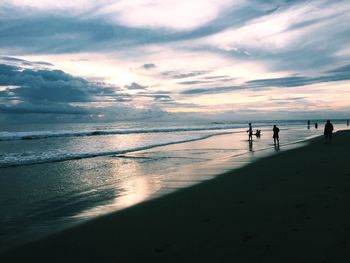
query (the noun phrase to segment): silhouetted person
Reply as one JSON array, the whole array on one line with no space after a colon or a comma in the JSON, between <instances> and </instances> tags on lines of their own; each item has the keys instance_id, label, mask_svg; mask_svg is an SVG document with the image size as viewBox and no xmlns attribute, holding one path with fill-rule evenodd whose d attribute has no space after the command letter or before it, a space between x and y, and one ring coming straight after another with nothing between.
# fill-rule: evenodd
<instances>
[{"instance_id":1,"label":"silhouetted person","mask_svg":"<svg viewBox=\"0 0 350 263\"><path fill-rule=\"evenodd\" d=\"M318 123L316 121L315 125L315 129L318 129Z\"/></svg>"},{"instance_id":2,"label":"silhouetted person","mask_svg":"<svg viewBox=\"0 0 350 263\"><path fill-rule=\"evenodd\" d=\"M260 138L261 134L261 130L257 129L255 135L257 138Z\"/></svg>"},{"instance_id":3,"label":"silhouetted person","mask_svg":"<svg viewBox=\"0 0 350 263\"><path fill-rule=\"evenodd\" d=\"M349 120L347 120L347 126L349 126Z\"/></svg>"},{"instance_id":4,"label":"silhouetted person","mask_svg":"<svg viewBox=\"0 0 350 263\"><path fill-rule=\"evenodd\" d=\"M329 142L327 141L331 142L332 138L333 129L334 129L332 124L329 119L328 121L327 119L326 125L325 123L324 131L325 143Z\"/></svg>"},{"instance_id":5,"label":"silhouetted person","mask_svg":"<svg viewBox=\"0 0 350 263\"><path fill-rule=\"evenodd\" d=\"M279 129L275 124L273 127L273 133L274 145L276 145L276 141L279 146Z\"/></svg>"},{"instance_id":6,"label":"silhouetted person","mask_svg":"<svg viewBox=\"0 0 350 263\"><path fill-rule=\"evenodd\" d=\"M247 130L248 136L248 141L250 141L250 143L253 139L252 138L253 132L251 123L249 123L249 129Z\"/></svg>"},{"instance_id":7,"label":"silhouetted person","mask_svg":"<svg viewBox=\"0 0 350 263\"><path fill-rule=\"evenodd\" d=\"M310 129L310 120L308 120L307 123L307 128Z\"/></svg>"}]
</instances>

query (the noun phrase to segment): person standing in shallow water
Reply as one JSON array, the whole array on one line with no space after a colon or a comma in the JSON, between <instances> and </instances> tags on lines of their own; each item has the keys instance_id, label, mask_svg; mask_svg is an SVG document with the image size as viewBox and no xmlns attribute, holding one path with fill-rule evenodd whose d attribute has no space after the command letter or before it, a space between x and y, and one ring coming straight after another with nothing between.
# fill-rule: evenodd
<instances>
[{"instance_id":1,"label":"person standing in shallow water","mask_svg":"<svg viewBox=\"0 0 350 263\"><path fill-rule=\"evenodd\" d=\"M252 142L253 138L252 140L253 132L253 131L251 123L249 123L249 129L247 130L248 136L248 141L251 142Z\"/></svg>"},{"instance_id":2,"label":"person standing in shallow water","mask_svg":"<svg viewBox=\"0 0 350 263\"><path fill-rule=\"evenodd\" d=\"M333 126L331 122L329 121L331 120L327 120L327 121L325 125L324 131L325 143L329 142L327 141L331 142L332 138L332 135L334 127Z\"/></svg>"},{"instance_id":3,"label":"person standing in shallow water","mask_svg":"<svg viewBox=\"0 0 350 263\"><path fill-rule=\"evenodd\" d=\"M279 129L275 124L273 127L273 133L274 145L276 145L276 141L279 146Z\"/></svg>"}]
</instances>

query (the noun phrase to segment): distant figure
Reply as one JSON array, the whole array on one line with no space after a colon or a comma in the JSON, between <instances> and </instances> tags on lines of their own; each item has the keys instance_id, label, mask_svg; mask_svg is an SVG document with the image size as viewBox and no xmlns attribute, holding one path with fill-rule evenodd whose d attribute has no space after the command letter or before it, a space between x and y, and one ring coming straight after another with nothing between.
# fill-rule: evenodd
<instances>
[{"instance_id":1,"label":"distant figure","mask_svg":"<svg viewBox=\"0 0 350 263\"><path fill-rule=\"evenodd\" d=\"M261 134L261 130L257 129L255 135L257 138L260 138Z\"/></svg>"},{"instance_id":2,"label":"distant figure","mask_svg":"<svg viewBox=\"0 0 350 263\"><path fill-rule=\"evenodd\" d=\"M273 127L273 133L274 145L276 145L276 141L279 146L279 129L275 124Z\"/></svg>"},{"instance_id":3,"label":"distant figure","mask_svg":"<svg viewBox=\"0 0 350 263\"><path fill-rule=\"evenodd\" d=\"M310 129L310 120L308 120L307 123L307 128Z\"/></svg>"},{"instance_id":4,"label":"distant figure","mask_svg":"<svg viewBox=\"0 0 350 263\"><path fill-rule=\"evenodd\" d=\"M331 142L332 138L333 129L334 129L332 124L329 119L328 121L327 119L326 125L325 123L324 131L325 143L329 142L327 141Z\"/></svg>"},{"instance_id":5,"label":"distant figure","mask_svg":"<svg viewBox=\"0 0 350 263\"><path fill-rule=\"evenodd\" d=\"M318 129L318 123L316 121L315 125L315 129Z\"/></svg>"},{"instance_id":6,"label":"distant figure","mask_svg":"<svg viewBox=\"0 0 350 263\"><path fill-rule=\"evenodd\" d=\"M253 139L252 138L253 132L251 123L249 123L249 129L247 130L248 136L248 141L252 142Z\"/></svg>"},{"instance_id":7,"label":"distant figure","mask_svg":"<svg viewBox=\"0 0 350 263\"><path fill-rule=\"evenodd\" d=\"M347 120L347 126L349 126L349 120Z\"/></svg>"}]
</instances>

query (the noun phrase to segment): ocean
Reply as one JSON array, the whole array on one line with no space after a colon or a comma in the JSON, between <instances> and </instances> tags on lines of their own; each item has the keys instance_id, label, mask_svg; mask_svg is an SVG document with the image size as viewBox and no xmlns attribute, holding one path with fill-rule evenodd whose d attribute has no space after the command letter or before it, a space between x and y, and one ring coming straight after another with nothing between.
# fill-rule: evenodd
<instances>
[{"instance_id":1,"label":"ocean","mask_svg":"<svg viewBox=\"0 0 350 263\"><path fill-rule=\"evenodd\" d=\"M151 122L141 121L110 123L54 124L36 124L6 125L1 127L0 136L0 251L7 249L98 217L177 190L212 178L228 170L246 165L261 157L302 145L308 139L322 134L325 121L321 120L317 121L319 125L318 130L314 126L314 121L308 129L305 121L267 121L253 122L253 130L260 129L262 134L260 138L254 136L252 144L247 141L247 122L201 122L195 123ZM272 127L275 123L280 129L280 147L273 146ZM333 121L335 130L345 129L347 123L343 120Z\"/></svg>"}]
</instances>

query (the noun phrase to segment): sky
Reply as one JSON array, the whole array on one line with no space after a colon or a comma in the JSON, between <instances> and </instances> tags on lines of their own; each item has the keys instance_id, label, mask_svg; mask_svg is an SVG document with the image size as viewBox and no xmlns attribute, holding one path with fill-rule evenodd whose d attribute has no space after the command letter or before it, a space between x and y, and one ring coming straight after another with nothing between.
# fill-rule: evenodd
<instances>
[{"instance_id":1,"label":"sky","mask_svg":"<svg viewBox=\"0 0 350 263\"><path fill-rule=\"evenodd\" d=\"M168 0L76 0L1 0L0 5L0 121L16 120L79 120L104 121L153 118L161 119L204 118L232 120L239 119L296 119L319 118L350 118L350 1L346 0Z\"/></svg>"}]
</instances>

